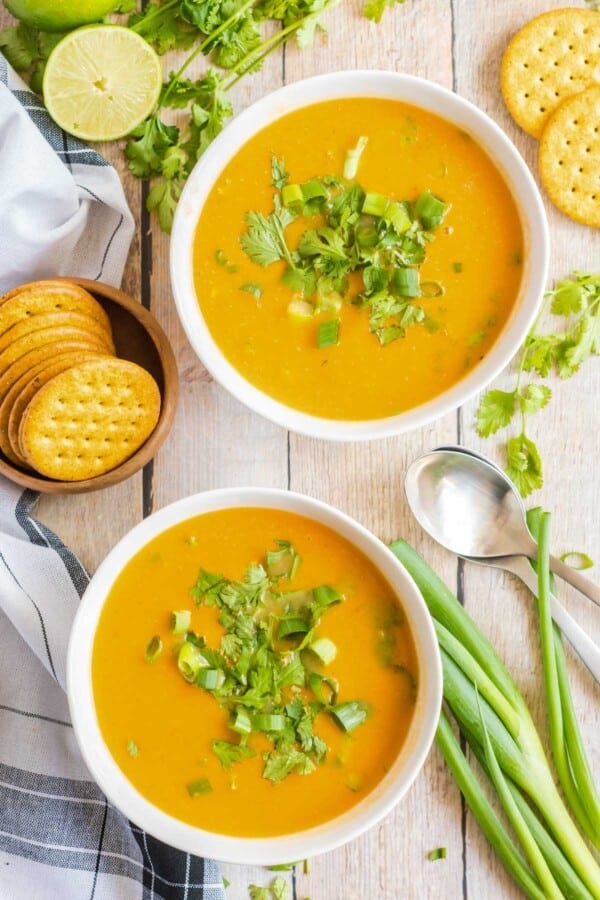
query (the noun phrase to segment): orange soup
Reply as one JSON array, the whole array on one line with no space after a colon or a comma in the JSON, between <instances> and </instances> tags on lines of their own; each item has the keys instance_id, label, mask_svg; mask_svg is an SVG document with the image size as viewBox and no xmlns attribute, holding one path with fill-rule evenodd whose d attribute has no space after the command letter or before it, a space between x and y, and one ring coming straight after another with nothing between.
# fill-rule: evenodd
<instances>
[{"instance_id":1,"label":"orange soup","mask_svg":"<svg viewBox=\"0 0 600 900\"><path fill-rule=\"evenodd\" d=\"M280 118L250 139L224 168L205 203L195 237L194 264L197 297L210 333L230 363L253 385L291 407L323 418L365 420L391 416L426 402L455 385L488 353L509 318L520 288L524 242L518 210L503 177L475 139L446 120L409 105L386 99L348 98L311 105ZM259 254L248 255L241 243L250 212L269 216L274 209L274 194L287 180L289 212L301 186L310 197L315 180L326 186L331 203L348 184L358 183L364 192L410 210L414 227L423 222L413 207L422 194L441 199L447 209L442 222L428 231L434 240L424 239L425 260L416 264L414 255L399 252L400 267L419 268L420 290L411 292L410 312L386 318L385 303L378 295L378 315L369 316L379 281L366 298L360 271L353 271L343 288L328 283L315 304L314 284L300 286L296 278L280 281L289 265L281 259L261 265ZM317 230L324 225L323 208L313 200L283 232L292 257L297 252L305 229ZM344 236L348 258L348 244L369 217L383 247L382 224L390 225L382 206L361 206L358 227L351 223ZM346 156L362 135L367 139L354 178L343 180ZM334 245L318 271L340 270ZM333 320L332 329L320 343L321 324ZM315 312L297 316L299 298ZM384 289L394 295L395 274L388 269L391 284ZM272 156L283 164L272 177ZM332 292L341 306L331 309Z\"/></svg>"},{"instance_id":2,"label":"orange soup","mask_svg":"<svg viewBox=\"0 0 600 900\"><path fill-rule=\"evenodd\" d=\"M367 795L389 770L405 741L413 713L418 674L414 643L394 591L360 550L331 530L306 518L279 510L244 508L204 514L167 530L144 547L128 564L113 585L102 612L93 648L92 671L95 704L101 732L116 762L140 793L166 812L197 827L226 835L265 836L290 833L323 823L347 811Z\"/></svg>"}]
</instances>

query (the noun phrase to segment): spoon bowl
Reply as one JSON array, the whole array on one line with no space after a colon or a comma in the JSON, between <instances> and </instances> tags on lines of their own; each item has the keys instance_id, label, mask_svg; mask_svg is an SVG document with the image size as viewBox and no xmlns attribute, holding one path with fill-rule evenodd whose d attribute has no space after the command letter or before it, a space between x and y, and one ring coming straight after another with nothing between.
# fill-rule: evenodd
<instances>
[{"instance_id":1,"label":"spoon bowl","mask_svg":"<svg viewBox=\"0 0 600 900\"><path fill-rule=\"evenodd\" d=\"M488 558L519 554L536 557L537 547L527 528L523 503L510 479L493 464L479 456L458 448L440 448L424 455L411 464L406 473L405 490L409 504L419 523L429 535L448 549L461 556Z\"/></svg>"}]
</instances>

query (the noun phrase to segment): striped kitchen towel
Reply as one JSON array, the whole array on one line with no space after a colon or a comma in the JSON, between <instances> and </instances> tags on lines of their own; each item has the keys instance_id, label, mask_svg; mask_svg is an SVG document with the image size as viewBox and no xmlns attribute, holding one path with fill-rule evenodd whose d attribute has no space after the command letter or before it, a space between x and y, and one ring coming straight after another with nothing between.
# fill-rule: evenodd
<instances>
[{"instance_id":1,"label":"striped kitchen towel","mask_svg":"<svg viewBox=\"0 0 600 900\"><path fill-rule=\"evenodd\" d=\"M224 900L223 884L216 863L172 849L141 831L108 802L86 770L75 741L64 692L66 651L70 626L81 595L90 579L78 559L50 530L30 516L38 495L18 488L0 477L0 900Z\"/></svg>"},{"instance_id":2,"label":"striped kitchen towel","mask_svg":"<svg viewBox=\"0 0 600 900\"><path fill-rule=\"evenodd\" d=\"M78 140L67 135L55 125L38 97L32 93L0 53L0 295L19 284L39 278L76 275L119 286L134 230L134 223L117 173L100 155Z\"/></svg>"}]
</instances>

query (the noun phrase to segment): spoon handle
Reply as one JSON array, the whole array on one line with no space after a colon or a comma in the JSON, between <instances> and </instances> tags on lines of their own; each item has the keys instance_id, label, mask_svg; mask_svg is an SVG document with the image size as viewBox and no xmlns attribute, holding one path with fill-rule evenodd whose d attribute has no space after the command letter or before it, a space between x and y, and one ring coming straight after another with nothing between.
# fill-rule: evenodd
<instances>
[{"instance_id":1,"label":"spoon handle","mask_svg":"<svg viewBox=\"0 0 600 900\"><path fill-rule=\"evenodd\" d=\"M550 606L552 618L578 654L596 680L600 683L600 649L582 628L560 603L552 593L550 599ZM507 557L502 562L503 567L519 577L537 598L538 592L537 577L526 557L522 556Z\"/></svg>"},{"instance_id":2,"label":"spoon handle","mask_svg":"<svg viewBox=\"0 0 600 900\"><path fill-rule=\"evenodd\" d=\"M595 603L600 606L600 588L588 578L584 576L577 570L567 565L554 556L550 556L550 568L554 573L577 589Z\"/></svg>"}]
</instances>

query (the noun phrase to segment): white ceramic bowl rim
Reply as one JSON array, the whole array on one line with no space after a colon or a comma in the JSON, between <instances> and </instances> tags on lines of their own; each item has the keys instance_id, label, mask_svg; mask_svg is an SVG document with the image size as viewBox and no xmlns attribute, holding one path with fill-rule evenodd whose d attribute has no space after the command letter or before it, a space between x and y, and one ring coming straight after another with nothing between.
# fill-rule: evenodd
<instances>
[{"instance_id":1,"label":"white ceramic bowl rim","mask_svg":"<svg viewBox=\"0 0 600 900\"><path fill-rule=\"evenodd\" d=\"M357 836L380 820L405 794L423 765L434 737L442 701L442 677L439 651L432 622L420 592L402 565L384 544L356 521L325 503L288 491L260 488L230 488L197 494L169 505L137 525L116 545L95 573L83 597L72 628L67 661L67 691L75 735L89 771L112 803L136 824L161 841L188 852L230 862L249 864L276 864L309 857L331 850ZM399 596L413 634L419 669L419 685L415 710L406 741L390 771L368 796L345 814L323 825L282 837L248 838L222 835L198 829L171 816L152 804L136 790L117 765L103 740L96 715L92 684L91 661L95 631L107 592L126 562L151 539L166 529L195 515L230 507L254 507L279 508L312 518L333 529L359 547L371 559Z\"/></svg>"},{"instance_id":2,"label":"white ceramic bowl rim","mask_svg":"<svg viewBox=\"0 0 600 900\"><path fill-rule=\"evenodd\" d=\"M549 233L543 203L532 175L516 148L496 123L473 104L447 89L427 80L403 74L383 71L347 71L314 77L282 87L253 104L231 122L205 152L188 179L177 208L172 234L170 263L173 292L180 319L193 349L215 380L251 409L289 430L324 439L346 441L386 437L420 427L457 408L490 383L508 363L528 333L541 302L547 279L549 256ZM333 420L306 414L274 399L250 383L229 362L213 339L200 310L194 283L192 249L199 213L215 181L228 162L251 137L274 120L296 109L321 101L356 96L397 99L429 110L472 133L501 171L518 203L526 244L521 292L510 319L485 359L458 383L439 396L419 406L392 417L368 421Z\"/></svg>"}]
</instances>

